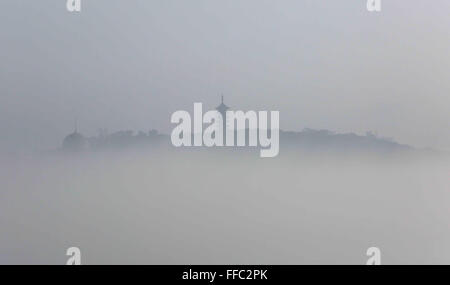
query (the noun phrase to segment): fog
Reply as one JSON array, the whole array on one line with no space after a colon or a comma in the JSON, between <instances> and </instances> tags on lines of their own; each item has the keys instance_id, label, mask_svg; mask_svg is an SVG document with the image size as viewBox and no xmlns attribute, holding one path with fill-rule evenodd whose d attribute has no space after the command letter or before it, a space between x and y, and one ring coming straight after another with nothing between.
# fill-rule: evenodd
<instances>
[{"instance_id":1,"label":"fog","mask_svg":"<svg viewBox=\"0 0 450 285\"><path fill-rule=\"evenodd\" d=\"M62 154L2 157L0 165L0 264L64 264L68 258L65 254L67 247L76 246L81 249L83 264L348 264L365 264L367 247L376 246L381 249L383 264L414 263L424 264L449 263L450 250L448 222L450 195L450 161L442 156L433 158L413 155L310 155L296 152L282 153L275 159L260 159L257 152L199 151L148 151L104 152L74 155Z\"/></svg>"}]
</instances>

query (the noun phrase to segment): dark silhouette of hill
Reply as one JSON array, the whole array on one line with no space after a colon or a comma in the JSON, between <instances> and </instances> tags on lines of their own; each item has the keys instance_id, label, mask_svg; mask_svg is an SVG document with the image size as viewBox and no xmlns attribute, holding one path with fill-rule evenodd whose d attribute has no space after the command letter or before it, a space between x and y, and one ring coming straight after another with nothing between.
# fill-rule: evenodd
<instances>
[{"instance_id":1,"label":"dark silhouette of hill","mask_svg":"<svg viewBox=\"0 0 450 285\"><path fill-rule=\"evenodd\" d=\"M92 150L115 149L124 149L148 147L158 147L164 145L168 145L170 142L170 138L166 135L160 134L155 129L145 133L145 132L140 131L136 133L130 130L124 131L119 131L109 134L102 130L98 136L88 138L87 140Z\"/></svg>"},{"instance_id":2,"label":"dark silhouette of hill","mask_svg":"<svg viewBox=\"0 0 450 285\"><path fill-rule=\"evenodd\" d=\"M391 139L378 137L377 135L369 132L365 135L359 135L352 133L344 133L340 134L327 130L316 130L307 128L299 132L280 130L280 151L327 152L337 152L342 153L361 152L384 153L414 151L413 147L395 142ZM169 135L158 133L155 129L148 132L135 132L127 130L125 131L119 131L109 134L106 132L101 132L96 136L86 138L86 149L94 150L113 149L117 150L124 149L146 148L153 147L162 147L173 148ZM246 143L248 146L248 130L246 130ZM67 144L67 137L64 143ZM237 135L235 133L235 143ZM427 152L433 152L431 149Z\"/></svg>"},{"instance_id":3,"label":"dark silhouette of hill","mask_svg":"<svg viewBox=\"0 0 450 285\"><path fill-rule=\"evenodd\" d=\"M388 152L411 151L415 149L413 147L406 145L397 143L391 139L385 138L381 138L372 133L368 132L365 136L358 135L353 133L346 133L340 134L327 130L321 130L305 129L300 132L284 131L280 131L280 149L297 149L305 151L328 151L351 152Z\"/></svg>"}]
</instances>

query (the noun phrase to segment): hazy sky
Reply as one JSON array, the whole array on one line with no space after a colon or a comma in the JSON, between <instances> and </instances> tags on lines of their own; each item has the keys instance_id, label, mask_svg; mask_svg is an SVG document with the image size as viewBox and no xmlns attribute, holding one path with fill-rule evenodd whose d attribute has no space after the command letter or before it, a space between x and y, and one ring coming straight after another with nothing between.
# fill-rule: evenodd
<instances>
[{"instance_id":1,"label":"hazy sky","mask_svg":"<svg viewBox=\"0 0 450 285\"><path fill-rule=\"evenodd\" d=\"M383 0L382 13L367 13L365 0L343 1L203 0L179 1L165 0L82 0L82 12L73 14L66 11L65 0L1 0L0 8L0 146L7 150L45 149L59 146L64 136L73 130L74 120L78 118L80 131L87 135L95 135L98 128L143 130L156 129L166 132L171 131L170 114L179 109L192 110L194 102L203 102L206 107L216 107L223 92L226 103L235 109L279 110L281 129L300 130L307 127L362 134L369 130L411 145L450 149L450 0Z\"/></svg>"}]
</instances>

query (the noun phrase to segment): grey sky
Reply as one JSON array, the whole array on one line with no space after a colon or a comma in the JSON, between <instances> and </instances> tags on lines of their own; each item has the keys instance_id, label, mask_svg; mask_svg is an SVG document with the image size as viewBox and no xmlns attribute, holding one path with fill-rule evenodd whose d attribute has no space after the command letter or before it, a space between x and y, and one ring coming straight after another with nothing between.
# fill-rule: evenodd
<instances>
[{"instance_id":1,"label":"grey sky","mask_svg":"<svg viewBox=\"0 0 450 285\"><path fill-rule=\"evenodd\" d=\"M363 133L370 130L410 145L450 149L450 15L450 0L384 0L382 13L370 13L365 10L365 1L304 1L232 0L222 1L194 0L190 1L110 0L82 0L83 11L79 14L69 14L65 9L65 0L1 0L0 6L0 146L4 149L43 149L57 147L65 135L73 130L74 118L78 117L80 130L87 135L95 135L98 128L143 130L156 129L170 133L170 114L179 109L192 110L194 101L212 107L219 103L221 93L225 94L225 102L235 109L279 110L281 129L324 128L340 132Z\"/></svg>"}]
</instances>

